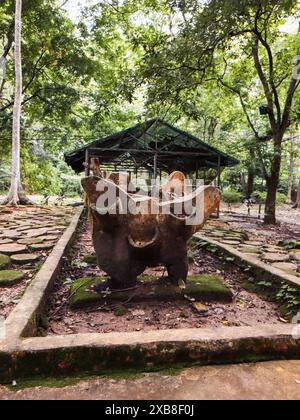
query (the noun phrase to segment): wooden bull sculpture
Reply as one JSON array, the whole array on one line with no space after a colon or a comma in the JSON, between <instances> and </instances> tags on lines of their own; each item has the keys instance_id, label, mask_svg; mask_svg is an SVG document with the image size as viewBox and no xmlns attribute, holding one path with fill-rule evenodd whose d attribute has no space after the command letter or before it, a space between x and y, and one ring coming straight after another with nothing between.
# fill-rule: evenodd
<instances>
[{"instance_id":1,"label":"wooden bull sculpture","mask_svg":"<svg viewBox=\"0 0 300 420\"><path fill-rule=\"evenodd\" d=\"M192 237L194 233L201 229L211 214L217 210L220 204L221 195L219 189L208 186L199 188L189 193L185 186L185 176L179 172L174 172L166 185L161 188L155 197L133 193L128 193L126 179L122 181L121 174L113 174L107 179L100 176L90 176L81 181L88 198L93 223L92 232L93 241L98 261L99 267L111 277L101 289L126 289L134 286L137 281L137 277L143 273L146 268L164 265L168 273L168 279L177 285L179 280L186 280L188 273L187 241ZM112 197L107 198L109 189Z\"/></svg>"}]
</instances>

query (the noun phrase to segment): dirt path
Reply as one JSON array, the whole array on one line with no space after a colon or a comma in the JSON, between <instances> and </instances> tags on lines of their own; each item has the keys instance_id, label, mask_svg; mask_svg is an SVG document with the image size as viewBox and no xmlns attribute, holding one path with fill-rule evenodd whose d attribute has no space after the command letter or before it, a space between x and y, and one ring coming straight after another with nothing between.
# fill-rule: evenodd
<instances>
[{"instance_id":1,"label":"dirt path","mask_svg":"<svg viewBox=\"0 0 300 420\"><path fill-rule=\"evenodd\" d=\"M300 386L297 382L300 378L300 361L282 361L253 364L221 366L210 366L188 369L184 370L176 376L170 376L159 374L145 374L139 379L116 379L102 378L84 381L77 384L63 388L49 388L39 387L12 392L0 386L0 400L27 400L31 399L38 400L126 400L130 399L139 400L153 400L157 399L172 400L181 399L206 400L211 399L218 400L225 399L252 400L256 399L263 400L300 400Z\"/></svg>"},{"instance_id":2,"label":"dirt path","mask_svg":"<svg viewBox=\"0 0 300 420\"><path fill-rule=\"evenodd\" d=\"M278 222L300 226L300 213L299 209L292 209L291 206L285 205L277 207L277 218ZM230 212L242 215L247 215L248 211L247 206L239 204L232 204L230 208ZM256 205L251 208L250 215L253 217L258 217L259 211L259 207L260 206ZM222 206L222 211L227 213L229 209L228 205L223 203ZM261 220L264 216L264 211L262 207Z\"/></svg>"}]
</instances>

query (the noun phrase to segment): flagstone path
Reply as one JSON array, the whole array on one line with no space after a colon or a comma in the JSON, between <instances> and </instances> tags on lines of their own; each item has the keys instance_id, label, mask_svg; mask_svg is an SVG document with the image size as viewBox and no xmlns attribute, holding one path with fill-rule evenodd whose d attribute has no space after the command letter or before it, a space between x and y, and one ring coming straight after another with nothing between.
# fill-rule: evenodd
<instances>
[{"instance_id":1,"label":"flagstone path","mask_svg":"<svg viewBox=\"0 0 300 420\"><path fill-rule=\"evenodd\" d=\"M9 208L0 206L0 316L6 317L14 305L18 303L28 285L63 233L69 224L73 214L73 208L69 207L25 207Z\"/></svg>"},{"instance_id":2,"label":"flagstone path","mask_svg":"<svg viewBox=\"0 0 300 420\"><path fill-rule=\"evenodd\" d=\"M291 225L286 228L275 227L267 229L260 221L251 221L246 218L238 220L234 218L223 215L220 221L209 221L200 233L203 238L210 238L222 244L229 245L244 254L255 258L282 271L295 276L300 277L300 234L299 229L294 229Z\"/></svg>"}]
</instances>

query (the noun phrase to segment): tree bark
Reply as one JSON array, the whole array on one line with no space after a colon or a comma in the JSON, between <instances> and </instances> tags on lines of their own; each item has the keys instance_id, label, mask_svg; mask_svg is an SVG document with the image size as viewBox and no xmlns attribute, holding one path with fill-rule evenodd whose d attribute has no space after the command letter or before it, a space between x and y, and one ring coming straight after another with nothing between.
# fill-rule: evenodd
<instances>
[{"instance_id":1,"label":"tree bark","mask_svg":"<svg viewBox=\"0 0 300 420\"><path fill-rule=\"evenodd\" d=\"M19 204L29 204L30 202L26 197L21 184L20 171L20 152L21 146L20 142L21 120L22 90L23 85L22 74L21 44L22 16L22 0L16 0L15 11L15 90L14 104L13 117L12 140L11 180L11 184L9 193L4 203L6 204L15 206Z\"/></svg>"},{"instance_id":2,"label":"tree bark","mask_svg":"<svg viewBox=\"0 0 300 420\"><path fill-rule=\"evenodd\" d=\"M249 196L250 198L254 191L254 182L255 176L253 168L248 168L248 172L247 187L247 194L248 198Z\"/></svg>"},{"instance_id":3,"label":"tree bark","mask_svg":"<svg viewBox=\"0 0 300 420\"><path fill-rule=\"evenodd\" d=\"M250 152L250 160L251 158L250 166L248 166L247 189L247 196L250 197L251 197L254 191L255 170L255 152L251 147Z\"/></svg>"},{"instance_id":4,"label":"tree bark","mask_svg":"<svg viewBox=\"0 0 300 420\"><path fill-rule=\"evenodd\" d=\"M300 208L300 181L299 179L298 189L296 201L293 207L293 208L297 209Z\"/></svg>"},{"instance_id":5,"label":"tree bark","mask_svg":"<svg viewBox=\"0 0 300 420\"><path fill-rule=\"evenodd\" d=\"M265 210L264 223L267 224L276 224L276 202L277 190L279 181L279 177L274 176L268 180L267 183L267 196L265 206Z\"/></svg>"},{"instance_id":6,"label":"tree bark","mask_svg":"<svg viewBox=\"0 0 300 420\"><path fill-rule=\"evenodd\" d=\"M267 197L265 205L265 211L264 224L276 224L276 200L280 177L280 173L282 157L282 143L283 135L281 131L274 137L274 153L272 161L271 175L267 177L266 181L267 185Z\"/></svg>"},{"instance_id":7,"label":"tree bark","mask_svg":"<svg viewBox=\"0 0 300 420\"><path fill-rule=\"evenodd\" d=\"M292 204L292 194L294 179L295 159L295 134L296 133L292 132L290 146L288 173L288 204Z\"/></svg>"},{"instance_id":8,"label":"tree bark","mask_svg":"<svg viewBox=\"0 0 300 420\"><path fill-rule=\"evenodd\" d=\"M245 177L245 173L242 171L241 170L240 176L240 180L241 188L244 196L245 195L247 194L247 185Z\"/></svg>"}]
</instances>

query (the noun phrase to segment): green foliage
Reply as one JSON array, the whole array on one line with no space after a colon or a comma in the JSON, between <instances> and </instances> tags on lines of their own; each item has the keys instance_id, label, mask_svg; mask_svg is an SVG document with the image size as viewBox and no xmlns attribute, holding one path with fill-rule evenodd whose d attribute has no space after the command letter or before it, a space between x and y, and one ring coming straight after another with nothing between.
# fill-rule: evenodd
<instances>
[{"instance_id":1,"label":"green foliage","mask_svg":"<svg viewBox=\"0 0 300 420\"><path fill-rule=\"evenodd\" d=\"M24 185L27 186L28 191L35 193L46 195L54 195L59 194L60 190L60 185L58 181L59 175L56 169L50 164L46 161L27 161L23 162L23 168L22 172Z\"/></svg>"},{"instance_id":2,"label":"green foliage","mask_svg":"<svg viewBox=\"0 0 300 420\"><path fill-rule=\"evenodd\" d=\"M257 200L258 203L263 204L266 202L267 192L264 191L264 192L257 191L252 194L252 197ZM287 197L285 194L278 192L277 191L276 204L278 205L287 204Z\"/></svg>"},{"instance_id":3,"label":"green foliage","mask_svg":"<svg viewBox=\"0 0 300 420\"><path fill-rule=\"evenodd\" d=\"M285 249L290 250L300 249L300 241L292 240L284 240L279 242L279 245L284 247Z\"/></svg>"},{"instance_id":4,"label":"green foliage","mask_svg":"<svg viewBox=\"0 0 300 420\"><path fill-rule=\"evenodd\" d=\"M80 182L80 177L76 175L71 175L61 174L60 177L60 184L61 188L60 189L60 193L67 197L74 197L79 196L82 194L82 190Z\"/></svg>"},{"instance_id":5,"label":"green foliage","mask_svg":"<svg viewBox=\"0 0 300 420\"><path fill-rule=\"evenodd\" d=\"M276 296L278 301L281 303L286 315L293 315L300 311L300 292L296 288L292 287L288 284L282 283L281 287Z\"/></svg>"},{"instance_id":6,"label":"green foliage","mask_svg":"<svg viewBox=\"0 0 300 420\"><path fill-rule=\"evenodd\" d=\"M225 202L241 202L241 195L234 190L245 192L245 181L249 170L253 171L257 180L255 189L266 190L265 185L261 185L261 178L265 177L263 165L269 174L275 150L271 142L258 142L248 120L254 122L254 127L260 137L270 135L270 119L259 115L259 106L266 103L266 97L251 56L253 43L253 30L257 13L257 30L265 36L273 53L275 83L278 87L279 101L283 110L294 58L299 48L299 35L284 34L278 30L287 17L296 14L297 0L282 0L275 2L256 0L235 1L211 0L204 3L194 0L175 2L171 0L99 1L84 9L78 25L72 22L58 0L23 0L23 55L24 101L22 109L22 181L29 192L52 194L77 195L81 193L79 179L62 162L64 153L116 131L147 117L159 116L193 133L206 142L237 157L241 163L237 168L223 172ZM13 51L14 1L2 0L0 4L0 46L9 48L6 60L6 77L2 84L0 73L0 190L8 190L10 180L9 158L11 141L14 72ZM290 154L288 142L282 151L283 164L280 186L287 192L288 165ZM262 67L270 79L267 49L261 44L259 50ZM291 113L291 123L299 120L300 100L297 95ZM286 202L285 198L278 194L278 203ZM211 182L211 173L206 173L207 182ZM265 201L265 194L261 194L261 200ZM298 180L295 172L294 183Z\"/></svg>"},{"instance_id":7,"label":"green foliage","mask_svg":"<svg viewBox=\"0 0 300 420\"><path fill-rule=\"evenodd\" d=\"M222 194L222 198L225 203L241 203L242 201L242 195L241 193L231 189L226 189Z\"/></svg>"},{"instance_id":8,"label":"green foliage","mask_svg":"<svg viewBox=\"0 0 300 420\"><path fill-rule=\"evenodd\" d=\"M9 166L6 164L0 164L0 192L4 192L4 191L8 190L10 183L10 175Z\"/></svg>"}]
</instances>

